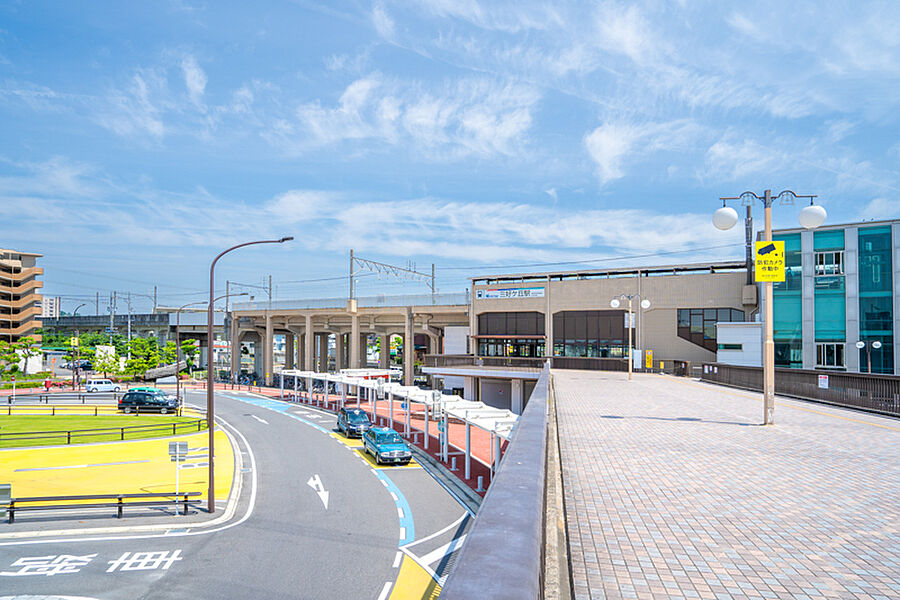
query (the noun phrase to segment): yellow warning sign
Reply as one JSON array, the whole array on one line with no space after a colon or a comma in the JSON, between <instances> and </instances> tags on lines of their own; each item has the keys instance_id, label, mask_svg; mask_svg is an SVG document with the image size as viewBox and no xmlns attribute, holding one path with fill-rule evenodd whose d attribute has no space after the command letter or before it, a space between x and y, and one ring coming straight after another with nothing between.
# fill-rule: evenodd
<instances>
[{"instance_id":1,"label":"yellow warning sign","mask_svg":"<svg viewBox=\"0 0 900 600\"><path fill-rule=\"evenodd\" d=\"M79 338L74 336L70 338L70 346L75 347L79 346Z\"/></svg>"},{"instance_id":2,"label":"yellow warning sign","mask_svg":"<svg viewBox=\"0 0 900 600\"><path fill-rule=\"evenodd\" d=\"M784 241L756 241L756 260L755 265L757 282L785 282L785 264Z\"/></svg>"}]
</instances>

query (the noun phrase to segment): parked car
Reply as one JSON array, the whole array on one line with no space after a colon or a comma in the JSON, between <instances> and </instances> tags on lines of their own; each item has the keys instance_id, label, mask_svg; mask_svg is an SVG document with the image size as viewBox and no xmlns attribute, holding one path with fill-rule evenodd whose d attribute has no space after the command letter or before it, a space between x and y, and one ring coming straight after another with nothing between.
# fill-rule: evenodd
<instances>
[{"instance_id":1,"label":"parked car","mask_svg":"<svg viewBox=\"0 0 900 600\"><path fill-rule=\"evenodd\" d=\"M86 392L117 392L121 390L120 384L115 383L108 379L88 379L85 385Z\"/></svg>"},{"instance_id":2,"label":"parked car","mask_svg":"<svg viewBox=\"0 0 900 600\"><path fill-rule=\"evenodd\" d=\"M337 428L348 437L362 437L372 426L367 414L362 409L346 408L341 408L338 414Z\"/></svg>"},{"instance_id":3,"label":"parked car","mask_svg":"<svg viewBox=\"0 0 900 600\"><path fill-rule=\"evenodd\" d=\"M127 414L134 412L154 412L158 411L161 414L166 414L170 412L176 412L178 408L177 400L173 397L146 391L132 391L126 393L118 402L118 409Z\"/></svg>"},{"instance_id":4,"label":"parked car","mask_svg":"<svg viewBox=\"0 0 900 600\"><path fill-rule=\"evenodd\" d=\"M374 427L369 429L363 437L365 451L373 456L377 464L387 463L400 464L408 464L413 456L410 449L398 433L390 429Z\"/></svg>"}]
</instances>

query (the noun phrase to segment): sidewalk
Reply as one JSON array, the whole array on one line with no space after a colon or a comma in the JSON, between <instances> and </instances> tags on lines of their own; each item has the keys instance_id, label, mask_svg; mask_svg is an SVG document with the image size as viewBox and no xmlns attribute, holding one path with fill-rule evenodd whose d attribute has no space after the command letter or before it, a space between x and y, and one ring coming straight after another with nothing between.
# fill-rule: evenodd
<instances>
[{"instance_id":1,"label":"sidewalk","mask_svg":"<svg viewBox=\"0 0 900 600\"><path fill-rule=\"evenodd\" d=\"M780 398L776 401L776 425L763 427L760 395L665 376L636 374L630 383L624 374L554 370L552 379L556 394L573 586L578 599L623 598L900 598L900 421Z\"/></svg>"}]
</instances>

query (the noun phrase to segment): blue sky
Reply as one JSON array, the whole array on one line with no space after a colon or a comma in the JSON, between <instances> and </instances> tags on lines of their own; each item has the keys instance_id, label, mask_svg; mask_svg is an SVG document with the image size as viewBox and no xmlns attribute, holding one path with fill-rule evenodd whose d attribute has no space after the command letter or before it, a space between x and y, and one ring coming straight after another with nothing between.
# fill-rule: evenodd
<instances>
[{"instance_id":1,"label":"blue sky","mask_svg":"<svg viewBox=\"0 0 900 600\"><path fill-rule=\"evenodd\" d=\"M0 220L4 225L1 246L44 253L45 293L64 296L63 311L100 292L149 293L157 284L161 303L172 305L202 298L211 258L229 244L294 234L294 243L241 250L220 261L217 280L262 284L271 273L279 299L346 295L346 275L350 247L363 257L429 270L435 262L440 291L460 291L471 274L556 268L510 266L595 260L578 266L622 266L742 257L742 232L717 233L710 220L720 197L769 188L818 195L832 223L900 217L900 5L894 2L564 2L445 0L369 2L4 2L0 7ZM360 280L360 294L424 290L422 285L368 277ZM775 209L775 227L796 227L797 206ZM134 296L136 309L147 308L147 298Z\"/></svg>"}]
</instances>

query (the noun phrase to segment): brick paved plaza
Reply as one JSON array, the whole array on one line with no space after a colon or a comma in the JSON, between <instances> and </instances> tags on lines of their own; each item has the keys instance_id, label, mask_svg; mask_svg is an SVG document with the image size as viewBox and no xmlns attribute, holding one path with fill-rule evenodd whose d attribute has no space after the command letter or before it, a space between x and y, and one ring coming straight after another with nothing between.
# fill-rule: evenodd
<instances>
[{"instance_id":1,"label":"brick paved plaza","mask_svg":"<svg viewBox=\"0 0 900 600\"><path fill-rule=\"evenodd\" d=\"M900 598L900 421L816 404L777 398L774 426L762 427L762 395L665 376L636 374L630 383L625 374L554 370L554 378L575 598Z\"/></svg>"}]
</instances>

